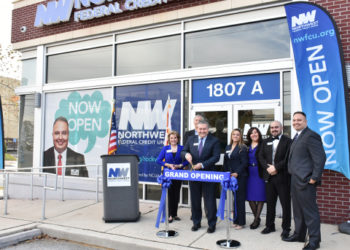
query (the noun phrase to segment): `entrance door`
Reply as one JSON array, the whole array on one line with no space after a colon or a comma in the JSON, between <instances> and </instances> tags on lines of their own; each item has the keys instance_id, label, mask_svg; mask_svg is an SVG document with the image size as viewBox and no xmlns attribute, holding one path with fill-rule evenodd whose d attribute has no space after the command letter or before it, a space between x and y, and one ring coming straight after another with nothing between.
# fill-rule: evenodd
<instances>
[{"instance_id":1,"label":"entrance door","mask_svg":"<svg viewBox=\"0 0 350 250\"><path fill-rule=\"evenodd\" d=\"M277 120L281 121L281 109L278 101L274 103L262 104L254 104L234 105L234 115L233 120L234 128L240 128L243 132L244 139L246 140L246 136L248 131L251 127L257 127L261 131L263 139L269 136L269 125L272 121Z\"/></svg>"}]
</instances>

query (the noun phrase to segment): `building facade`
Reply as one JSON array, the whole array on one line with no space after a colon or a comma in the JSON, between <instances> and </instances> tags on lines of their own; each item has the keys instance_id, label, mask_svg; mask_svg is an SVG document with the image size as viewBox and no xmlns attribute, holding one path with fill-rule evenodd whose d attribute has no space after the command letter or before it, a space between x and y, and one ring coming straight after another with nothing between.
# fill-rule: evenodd
<instances>
[{"instance_id":1,"label":"building facade","mask_svg":"<svg viewBox=\"0 0 350 250\"><path fill-rule=\"evenodd\" d=\"M57 1L19 0L14 2L12 33L13 47L23 53L23 80L16 92L21 98L19 156L18 167L44 166L44 152L53 146L52 125L57 117L64 116L69 122L69 147L84 155L90 178L95 176L95 165L101 164L100 155L107 153L110 120L112 109L115 104L119 153L135 153L140 156L140 199L159 200L160 187L155 183L160 170L155 161L164 142L165 130L169 128L179 131L182 136L186 130L193 129L192 120L196 114L201 114L207 118L210 124L210 131L220 139L223 147L227 144L232 128L241 128L245 135L251 126L258 126L264 136L268 136L268 124L274 120L280 120L284 125L284 133L292 137L295 133L291 127L291 115L301 107L284 5L290 1L258 0L241 1L231 0L122 0L61 0ZM341 174L330 170L324 170L323 184L319 189L318 198L323 222L336 224L350 218L350 181ZM346 64L350 64L350 37L348 21L350 1L320 1L312 1L326 8L334 18L339 28ZM188 203L188 184L182 187L181 200L183 204Z\"/></svg>"}]
</instances>

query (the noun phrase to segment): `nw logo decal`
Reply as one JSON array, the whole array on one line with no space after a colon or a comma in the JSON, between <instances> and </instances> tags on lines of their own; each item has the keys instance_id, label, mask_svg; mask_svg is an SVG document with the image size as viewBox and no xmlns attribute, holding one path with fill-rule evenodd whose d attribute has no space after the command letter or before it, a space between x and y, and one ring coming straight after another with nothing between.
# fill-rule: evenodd
<instances>
[{"instance_id":1,"label":"nw logo decal","mask_svg":"<svg viewBox=\"0 0 350 250\"><path fill-rule=\"evenodd\" d=\"M311 10L313 11L299 14L299 16L292 16L291 21L291 25L294 33L295 32L304 29L306 29L318 26L318 21L316 20L315 22L316 16L316 10Z\"/></svg>"},{"instance_id":2,"label":"nw logo decal","mask_svg":"<svg viewBox=\"0 0 350 250\"><path fill-rule=\"evenodd\" d=\"M151 107L151 101L139 101L137 107L136 112L130 102L123 102L122 107L120 118L119 126L119 130L126 130L129 122L133 130L142 130L140 129L149 130L153 130L157 124L158 129L166 130L167 104L163 110L162 100L156 100L153 109ZM176 101L177 100L170 100L171 107L169 111L170 121L175 107Z\"/></svg>"}]
</instances>

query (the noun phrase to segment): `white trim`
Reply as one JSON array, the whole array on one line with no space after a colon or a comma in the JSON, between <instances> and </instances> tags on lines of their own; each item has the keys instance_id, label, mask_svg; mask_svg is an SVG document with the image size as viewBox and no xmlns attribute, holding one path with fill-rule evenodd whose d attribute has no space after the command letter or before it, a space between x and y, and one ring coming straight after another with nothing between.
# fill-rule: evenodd
<instances>
[{"instance_id":1,"label":"white trim","mask_svg":"<svg viewBox=\"0 0 350 250\"><path fill-rule=\"evenodd\" d=\"M234 64L218 65L207 67L185 69L157 72L111 77L93 79L79 80L67 82L62 82L45 84L42 88L44 92L52 92L100 88L112 86L120 86L133 84L143 84L170 81L174 81L192 78L206 78L208 77L213 78L228 75L232 76L237 75L242 75L253 74L259 72L274 72L282 70L290 70L293 66L293 61L290 59L278 59L280 60L275 60L252 62ZM16 89L16 94L19 95L25 94L33 92L33 88L37 88L37 86L22 86L17 88Z\"/></svg>"},{"instance_id":2,"label":"white trim","mask_svg":"<svg viewBox=\"0 0 350 250\"><path fill-rule=\"evenodd\" d=\"M264 7L247 10L236 12L231 12L224 14L214 15L210 17L203 18L191 20L186 20L184 28L186 32L191 32L195 31L211 29L221 27L237 25L244 24L248 24L248 23L265 21L280 18L286 17L284 6L273 7L267 8L265 5Z\"/></svg>"}]
</instances>

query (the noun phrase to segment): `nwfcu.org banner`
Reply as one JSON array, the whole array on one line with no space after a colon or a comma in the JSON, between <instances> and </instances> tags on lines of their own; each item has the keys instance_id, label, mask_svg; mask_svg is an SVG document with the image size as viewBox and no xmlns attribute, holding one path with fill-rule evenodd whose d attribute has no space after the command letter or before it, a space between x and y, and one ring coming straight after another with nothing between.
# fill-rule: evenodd
<instances>
[{"instance_id":1,"label":"nwfcu.org banner","mask_svg":"<svg viewBox=\"0 0 350 250\"><path fill-rule=\"evenodd\" d=\"M327 12L319 6L308 3L297 2L285 5L286 12L293 49L302 109L306 113L309 127L321 135L323 144L327 157L325 168L340 172L350 179L349 155L349 136L347 116L349 120L349 110L346 110L346 100L344 89L347 89L345 72L342 57L339 46L339 37L336 25Z\"/></svg>"},{"instance_id":2,"label":"nwfcu.org banner","mask_svg":"<svg viewBox=\"0 0 350 250\"><path fill-rule=\"evenodd\" d=\"M117 144L118 146L117 154L137 154L140 160L139 165L139 180L149 182L157 182L157 178L161 173L161 167L155 162L163 146L166 133L167 123L167 114L171 123L167 125L172 129L180 133L181 111L181 86L180 82L171 82L169 83L162 83L132 86L118 87L115 88L117 134L118 134Z\"/></svg>"}]
</instances>

